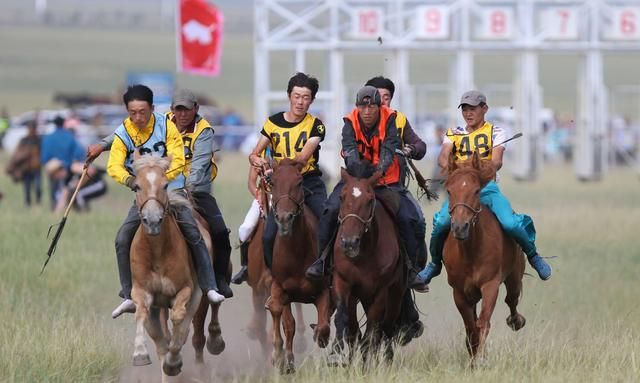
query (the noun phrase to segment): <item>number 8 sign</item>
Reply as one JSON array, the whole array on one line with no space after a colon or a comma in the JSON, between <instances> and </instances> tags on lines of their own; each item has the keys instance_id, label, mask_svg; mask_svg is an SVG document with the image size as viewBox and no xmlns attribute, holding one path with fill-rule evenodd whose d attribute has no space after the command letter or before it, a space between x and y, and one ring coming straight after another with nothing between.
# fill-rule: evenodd
<instances>
[{"instance_id":1,"label":"number 8 sign","mask_svg":"<svg viewBox=\"0 0 640 383\"><path fill-rule=\"evenodd\" d=\"M510 39L513 37L513 33L514 13L512 8L504 7L492 7L483 9L480 13L480 23L479 38L484 39L493 39L497 40Z\"/></svg>"}]
</instances>

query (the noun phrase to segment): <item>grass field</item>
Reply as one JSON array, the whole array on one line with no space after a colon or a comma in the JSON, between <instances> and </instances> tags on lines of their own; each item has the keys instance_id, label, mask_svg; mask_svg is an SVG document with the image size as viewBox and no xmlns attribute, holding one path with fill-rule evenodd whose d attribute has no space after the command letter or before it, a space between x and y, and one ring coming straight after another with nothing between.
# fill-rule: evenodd
<instances>
[{"instance_id":1,"label":"grass field","mask_svg":"<svg viewBox=\"0 0 640 383\"><path fill-rule=\"evenodd\" d=\"M427 329L421 338L399 352L393 364L363 371L359 368L331 369L323 366L322 352L314 347L297 357L298 373L290 377L280 377L264 366L268 363L258 355L256 344L245 337L243 328L248 321L249 291L246 285L234 289L236 297L223 304L221 321L228 349L218 357L207 355L203 381L189 378L182 381L347 382L412 382L435 381L475 382L637 382L640 375L640 317L638 310L638 276L640 272L640 248L636 245L640 214L640 180L631 170L613 170L602 183L578 183L569 168L547 168L536 183L515 183L505 174L501 185L517 210L531 214L537 225L540 251L551 259L555 274L548 283L526 276L521 311L528 323L519 333L513 333L505 324L507 309L500 299L493 317L487 364L475 370L467 369L461 320L455 309L445 275L433 280L431 293L416 296ZM45 235L49 225L61 219L40 206L27 211L22 205L20 189L3 174L0 179L2 219L0 223L0 364L0 382L128 382L134 327L132 317L112 321L109 313L119 301L113 239L133 196L124 188L110 183L109 196L95 203L90 214L71 214L53 261L42 276L38 276L48 245ZM223 158L215 192L236 242L236 230L250 201L244 185L246 158L232 152ZM439 206L424 204L427 217ZM315 322L311 309L306 311L308 323ZM189 364L185 365L185 377L190 376ZM6 156L0 156L0 164L6 164ZM235 251L231 258L237 262L238 255ZM310 330L304 335L310 343ZM148 381L156 381L152 374Z\"/></svg>"}]
</instances>

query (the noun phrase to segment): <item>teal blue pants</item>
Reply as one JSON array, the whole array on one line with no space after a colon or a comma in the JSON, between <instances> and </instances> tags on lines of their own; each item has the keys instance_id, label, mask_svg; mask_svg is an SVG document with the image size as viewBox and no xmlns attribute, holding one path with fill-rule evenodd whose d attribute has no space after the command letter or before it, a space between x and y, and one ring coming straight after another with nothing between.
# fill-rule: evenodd
<instances>
[{"instance_id":1,"label":"teal blue pants","mask_svg":"<svg viewBox=\"0 0 640 383\"><path fill-rule=\"evenodd\" d=\"M495 215L504 231L518 243L529 258L537 253L535 242L536 233L533 221L528 215L520 214L515 213L506 197L502 194L497 184L492 180L481 190L480 197L481 203L488 207ZM451 221L449 213L449 202L447 198L444 202L440 211L434 214L433 223L433 229L430 242L430 250L433 262L438 263L442 261L442 253L445 240L450 229Z\"/></svg>"}]
</instances>

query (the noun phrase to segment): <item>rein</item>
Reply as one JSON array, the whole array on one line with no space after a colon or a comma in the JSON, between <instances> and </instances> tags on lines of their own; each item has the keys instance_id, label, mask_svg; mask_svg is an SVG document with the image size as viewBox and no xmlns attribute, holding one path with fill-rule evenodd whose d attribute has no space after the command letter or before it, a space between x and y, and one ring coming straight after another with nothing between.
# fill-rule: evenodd
<instances>
[{"instance_id":1,"label":"rein","mask_svg":"<svg viewBox=\"0 0 640 383\"><path fill-rule=\"evenodd\" d=\"M159 200L158 198L154 197L148 197L138 208L138 212L141 216L143 208L146 203L152 200L153 200L157 202L163 207L163 215L166 216L168 211L167 207L168 203L166 204Z\"/></svg>"},{"instance_id":2,"label":"rein","mask_svg":"<svg viewBox=\"0 0 640 383\"><path fill-rule=\"evenodd\" d=\"M296 209L293 214L294 219L303 212L304 206L304 197L302 201L297 201L294 199L288 194L284 194L277 198L273 204L273 211L277 213L277 206L280 201L285 198L287 198L291 201L296 205Z\"/></svg>"},{"instance_id":3,"label":"rein","mask_svg":"<svg viewBox=\"0 0 640 383\"><path fill-rule=\"evenodd\" d=\"M351 213L346 215L343 217L338 216L338 222L340 225L349 218L354 218L361 222L364 226L364 233L368 232L369 229L373 220L376 206L376 199L374 198L369 218L365 220L365 219L361 218L358 214Z\"/></svg>"}]
</instances>

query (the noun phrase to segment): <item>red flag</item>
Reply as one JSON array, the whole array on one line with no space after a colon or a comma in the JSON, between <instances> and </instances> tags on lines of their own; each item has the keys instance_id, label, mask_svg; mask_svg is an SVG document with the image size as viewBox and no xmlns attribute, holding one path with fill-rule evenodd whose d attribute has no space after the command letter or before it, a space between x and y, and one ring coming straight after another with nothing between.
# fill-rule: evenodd
<instances>
[{"instance_id":1,"label":"red flag","mask_svg":"<svg viewBox=\"0 0 640 383\"><path fill-rule=\"evenodd\" d=\"M223 31L223 16L221 11L205 0L178 0L179 4L177 16L177 61L178 71L209 76L218 76L220 69L220 61Z\"/></svg>"}]
</instances>

